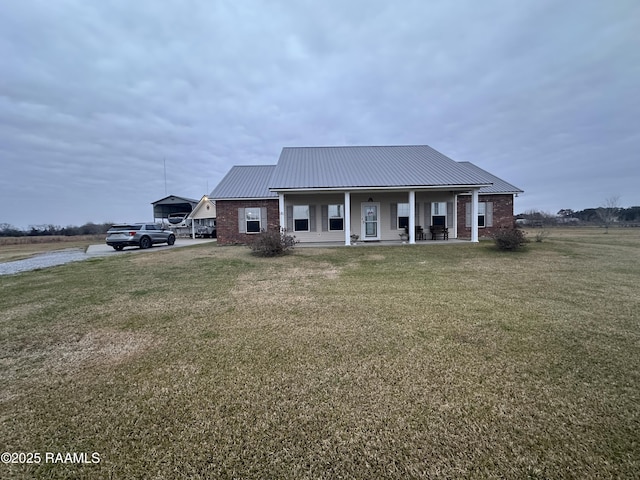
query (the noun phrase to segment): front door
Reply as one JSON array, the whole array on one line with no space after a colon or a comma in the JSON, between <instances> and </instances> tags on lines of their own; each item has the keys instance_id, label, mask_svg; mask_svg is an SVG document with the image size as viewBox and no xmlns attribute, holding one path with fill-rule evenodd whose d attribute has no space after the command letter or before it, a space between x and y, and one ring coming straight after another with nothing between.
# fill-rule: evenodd
<instances>
[{"instance_id":1,"label":"front door","mask_svg":"<svg viewBox=\"0 0 640 480\"><path fill-rule=\"evenodd\" d=\"M362 239L365 241L370 240L380 240L380 204L378 203L367 202L362 204Z\"/></svg>"}]
</instances>

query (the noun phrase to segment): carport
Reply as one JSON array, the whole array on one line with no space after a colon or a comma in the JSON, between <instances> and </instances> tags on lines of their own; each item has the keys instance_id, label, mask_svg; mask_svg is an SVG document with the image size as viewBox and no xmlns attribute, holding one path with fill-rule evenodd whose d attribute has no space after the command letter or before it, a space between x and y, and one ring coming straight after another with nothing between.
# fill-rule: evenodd
<instances>
[{"instance_id":1,"label":"carport","mask_svg":"<svg viewBox=\"0 0 640 480\"><path fill-rule=\"evenodd\" d=\"M164 222L168 219L169 215L173 214L184 213L185 215L191 213L192 211L199 202L198 200L174 195L170 195L154 202L152 202L153 208L154 221L159 219Z\"/></svg>"}]
</instances>

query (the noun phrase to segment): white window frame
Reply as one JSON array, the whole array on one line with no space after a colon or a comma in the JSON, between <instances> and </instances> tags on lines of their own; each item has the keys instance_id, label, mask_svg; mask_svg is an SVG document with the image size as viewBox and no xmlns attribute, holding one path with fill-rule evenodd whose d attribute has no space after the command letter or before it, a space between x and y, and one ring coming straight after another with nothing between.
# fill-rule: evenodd
<instances>
[{"instance_id":1,"label":"white window frame","mask_svg":"<svg viewBox=\"0 0 640 480\"><path fill-rule=\"evenodd\" d=\"M486 226L486 202L478 202L478 228L485 228Z\"/></svg>"},{"instance_id":2,"label":"white window frame","mask_svg":"<svg viewBox=\"0 0 640 480\"><path fill-rule=\"evenodd\" d=\"M310 232L310 209L309 205L293 205L293 226L294 232ZM307 224L307 229L298 229L296 223L300 220L306 220ZM301 211L304 209L305 211Z\"/></svg>"},{"instance_id":3,"label":"white window frame","mask_svg":"<svg viewBox=\"0 0 640 480\"><path fill-rule=\"evenodd\" d=\"M410 207L410 203L397 203L397 212L396 225L398 230L403 230L409 226ZM406 227L400 225L400 218L406 218ZM401 212L403 213L401 216ZM403 214L406 213L406 215Z\"/></svg>"},{"instance_id":4,"label":"white window frame","mask_svg":"<svg viewBox=\"0 0 640 480\"><path fill-rule=\"evenodd\" d=\"M443 226L447 227L447 202L431 202L431 225L434 225L433 218L436 217L443 217L444 221Z\"/></svg>"},{"instance_id":5,"label":"white window frame","mask_svg":"<svg viewBox=\"0 0 640 480\"><path fill-rule=\"evenodd\" d=\"M248 234L259 234L262 230L261 207L245 207L245 232ZM258 231L251 231L249 227L249 222L255 222L258 222Z\"/></svg>"},{"instance_id":6,"label":"white window frame","mask_svg":"<svg viewBox=\"0 0 640 480\"><path fill-rule=\"evenodd\" d=\"M328 226L327 224L328 231L344 231L344 204L334 204L332 205L328 205ZM342 221L342 228L336 229L338 228L332 228L332 220L336 220L338 219ZM332 215L332 209L337 211L335 215Z\"/></svg>"}]
</instances>

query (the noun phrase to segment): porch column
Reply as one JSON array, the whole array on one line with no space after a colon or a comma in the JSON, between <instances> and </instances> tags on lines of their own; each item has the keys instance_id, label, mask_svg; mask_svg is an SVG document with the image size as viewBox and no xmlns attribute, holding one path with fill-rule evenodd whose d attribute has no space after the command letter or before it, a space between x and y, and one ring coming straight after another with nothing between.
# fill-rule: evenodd
<instances>
[{"instance_id":1,"label":"porch column","mask_svg":"<svg viewBox=\"0 0 640 480\"><path fill-rule=\"evenodd\" d=\"M457 232L458 220L457 216L458 208L458 195L454 193L453 212L453 224L452 229L453 227L453 238L457 238Z\"/></svg>"},{"instance_id":2,"label":"porch column","mask_svg":"<svg viewBox=\"0 0 640 480\"><path fill-rule=\"evenodd\" d=\"M280 193L278 194L279 206L279 223L280 231L282 232L286 228L285 211L285 202L284 193Z\"/></svg>"},{"instance_id":3,"label":"porch column","mask_svg":"<svg viewBox=\"0 0 640 480\"><path fill-rule=\"evenodd\" d=\"M350 247L351 243L351 213L350 196L350 192L344 192L344 225L345 245Z\"/></svg>"},{"instance_id":4,"label":"porch column","mask_svg":"<svg viewBox=\"0 0 640 480\"><path fill-rule=\"evenodd\" d=\"M472 190L471 215L471 242L478 243L478 189Z\"/></svg>"},{"instance_id":5,"label":"porch column","mask_svg":"<svg viewBox=\"0 0 640 480\"><path fill-rule=\"evenodd\" d=\"M409 194L409 244L415 244L415 191L410 189Z\"/></svg>"}]
</instances>

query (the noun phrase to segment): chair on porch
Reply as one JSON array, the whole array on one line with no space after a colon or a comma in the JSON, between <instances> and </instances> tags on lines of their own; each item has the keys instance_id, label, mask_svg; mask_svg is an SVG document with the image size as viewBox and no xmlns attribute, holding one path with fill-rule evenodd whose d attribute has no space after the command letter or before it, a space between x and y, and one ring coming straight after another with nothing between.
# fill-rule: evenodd
<instances>
[{"instance_id":1,"label":"chair on porch","mask_svg":"<svg viewBox=\"0 0 640 480\"><path fill-rule=\"evenodd\" d=\"M415 229L415 239L418 240L425 240L425 235L424 230L422 226L416 226Z\"/></svg>"},{"instance_id":2,"label":"chair on porch","mask_svg":"<svg viewBox=\"0 0 640 480\"><path fill-rule=\"evenodd\" d=\"M433 240L437 240L439 236L441 236L443 240L448 240L448 228L443 225L432 225L430 228L431 235L431 239Z\"/></svg>"}]
</instances>

